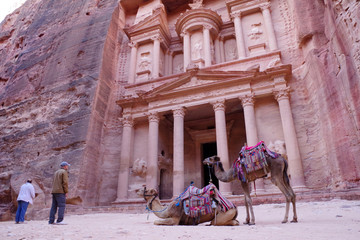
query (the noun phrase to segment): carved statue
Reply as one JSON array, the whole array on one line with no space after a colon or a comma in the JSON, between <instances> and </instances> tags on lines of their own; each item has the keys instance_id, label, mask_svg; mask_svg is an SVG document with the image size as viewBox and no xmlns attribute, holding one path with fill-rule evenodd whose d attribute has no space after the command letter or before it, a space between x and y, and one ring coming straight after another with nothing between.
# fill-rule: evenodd
<instances>
[{"instance_id":1,"label":"carved statue","mask_svg":"<svg viewBox=\"0 0 360 240\"><path fill-rule=\"evenodd\" d=\"M276 152L280 154L285 158L287 159L286 151L285 142L281 140L276 140L274 143L270 142L270 145L269 143L268 148L272 151Z\"/></svg>"},{"instance_id":2,"label":"carved statue","mask_svg":"<svg viewBox=\"0 0 360 240\"><path fill-rule=\"evenodd\" d=\"M203 0L193 0L193 3L188 5L191 7L189 8L194 9L198 9L203 7Z\"/></svg>"},{"instance_id":3,"label":"carved statue","mask_svg":"<svg viewBox=\"0 0 360 240\"><path fill-rule=\"evenodd\" d=\"M132 171L131 171L133 175L144 177L146 174L147 169L147 165L146 161L142 158L137 158L134 162L133 164Z\"/></svg>"},{"instance_id":4,"label":"carved statue","mask_svg":"<svg viewBox=\"0 0 360 240\"><path fill-rule=\"evenodd\" d=\"M141 56L138 67L140 73L141 72L146 71L146 70L150 70L151 61L149 57L149 53L147 51L146 53L142 53Z\"/></svg>"},{"instance_id":5,"label":"carved statue","mask_svg":"<svg viewBox=\"0 0 360 240\"><path fill-rule=\"evenodd\" d=\"M199 41L195 43L194 46L193 51L193 55L192 55L194 60L202 58L201 57L202 43Z\"/></svg>"},{"instance_id":6,"label":"carved statue","mask_svg":"<svg viewBox=\"0 0 360 240\"><path fill-rule=\"evenodd\" d=\"M264 32L260 29L261 23L260 21L259 23L251 24L252 28L248 34L249 38L253 40L258 40L263 33Z\"/></svg>"}]
</instances>

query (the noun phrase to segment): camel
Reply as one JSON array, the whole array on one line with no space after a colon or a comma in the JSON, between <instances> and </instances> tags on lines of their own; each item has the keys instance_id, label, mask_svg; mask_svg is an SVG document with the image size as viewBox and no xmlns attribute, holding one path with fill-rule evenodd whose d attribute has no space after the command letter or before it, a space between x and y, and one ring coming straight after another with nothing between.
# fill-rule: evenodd
<instances>
[{"instance_id":1,"label":"camel","mask_svg":"<svg viewBox=\"0 0 360 240\"><path fill-rule=\"evenodd\" d=\"M192 218L185 214L184 208L182 203L178 204L176 203L180 202L176 199L172 201L167 205L162 205L158 196L158 191L155 189L148 189L147 190L145 186L144 189L140 189L136 191L138 195L142 197L146 200L147 204L147 209L152 212L158 217L162 220L155 220L153 225L195 225L206 222L211 222L210 226L211 225L224 226L235 226L240 224L236 219L237 215L237 208L232 208L225 212L223 212L218 209L212 213L200 216L198 219Z\"/></svg>"},{"instance_id":2,"label":"camel","mask_svg":"<svg viewBox=\"0 0 360 240\"><path fill-rule=\"evenodd\" d=\"M287 173L287 168L288 166L286 161L280 154L275 158L273 158L266 153L266 159L271 176L271 180L274 185L276 185L285 196L286 200L286 205L285 216L282 223L286 223L288 220L288 218L290 203L291 202L293 206L293 218L291 222L297 222L296 205L296 196L292 188L289 183L289 179ZM226 173L218 156L213 156L203 160L203 163L214 167L216 177L223 182L230 182L238 178L237 172L233 167L228 171ZM253 225L255 224L255 218L252 205L252 200L250 196L249 185L249 181L240 181L243 189L245 201L246 213L246 219L244 224ZM255 175L255 179L251 179L251 181L265 176L263 174L259 176ZM251 215L251 220L249 214L249 210Z\"/></svg>"}]
</instances>

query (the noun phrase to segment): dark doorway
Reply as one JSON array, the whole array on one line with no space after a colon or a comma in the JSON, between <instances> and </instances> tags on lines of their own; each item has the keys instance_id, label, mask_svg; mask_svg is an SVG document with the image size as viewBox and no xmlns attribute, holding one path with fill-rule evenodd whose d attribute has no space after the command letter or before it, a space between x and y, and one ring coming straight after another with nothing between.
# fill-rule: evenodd
<instances>
[{"instance_id":1,"label":"dark doorway","mask_svg":"<svg viewBox=\"0 0 360 240\"><path fill-rule=\"evenodd\" d=\"M201 187L203 187L209 184L210 178L212 181L212 182L219 190L219 182L214 173L214 170L211 166L210 169L207 165L203 165L203 180L204 186ZM202 162L205 158L217 155L217 149L216 142L209 142L211 143L206 143L202 144L202 158L201 160Z\"/></svg>"}]
</instances>

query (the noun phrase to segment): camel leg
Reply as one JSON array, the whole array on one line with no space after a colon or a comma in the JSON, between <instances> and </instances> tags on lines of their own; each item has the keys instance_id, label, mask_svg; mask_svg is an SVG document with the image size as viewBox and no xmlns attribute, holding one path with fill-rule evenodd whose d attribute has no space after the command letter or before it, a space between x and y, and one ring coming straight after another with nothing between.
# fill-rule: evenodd
<instances>
[{"instance_id":1,"label":"camel leg","mask_svg":"<svg viewBox=\"0 0 360 240\"><path fill-rule=\"evenodd\" d=\"M239 222L235 219L237 215L237 210L235 209L231 209L226 212L218 212L215 218L211 221L211 225L220 226L235 226L239 225ZM215 221L216 218L216 223Z\"/></svg>"},{"instance_id":2,"label":"camel leg","mask_svg":"<svg viewBox=\"0 0 360 240\"><path fill-rule=\"evenodd\" d=\"M181 219L175 218L167 218L163 219L157 220L154 221L154 225L178 225L180 220Z\"/></svg>"},{"instance_id":3,"label":"camel leg","mask_svg":"<svg viewBox=\"0 0 360 240\"><path fill-rule=\"evenodd\" d=\"M246 212L247 216L246 217L246 222L245 220L244 224L252 225L255 225L255 218L253 210L252 201L251 197L250 196L250 192L248 183L241 182L242 187L244 191L244 195L245 201Z\"/></svg>"},{"instance_id":4,"label":"camel leg","mask_svg":"<svg viewBox=\"0 0 360 240\"><path fill-rule=\"evenodd\" d=\"M293 220L290 222L294 223L298 222L297 219L296 204L296 195L293 190L289 184L287 184L287 188L289 193L290 193L290 196L293 208Z\"/></svg>"},{"instance_id":5,"label":"camel leg","mask_svg":"<svg viewBox=\"0 0 360 240\"><path fill-rule=\"evenodd\" d=\"M295 205L295 195L290 186L291 185L286 184L282 178L280 179L273 178L272 181L280 190L284 195L286 199L286 204L285 215L283 220L282 223L284 223L288 222L289 210L290 206L290 202L292 202L293 206L294 214L294 220L293 218L292 222L296 222L297 220Z\"/></svg>"}]
</instances>

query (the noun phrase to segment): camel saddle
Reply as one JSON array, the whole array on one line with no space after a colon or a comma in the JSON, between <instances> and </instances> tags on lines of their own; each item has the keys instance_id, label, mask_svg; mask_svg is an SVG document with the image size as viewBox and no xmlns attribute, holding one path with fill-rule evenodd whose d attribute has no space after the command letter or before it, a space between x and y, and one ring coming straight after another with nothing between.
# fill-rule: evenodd
<instances>
[{"instance_id":1,"label":"camel saddle","mask_svg":"<svg viewBox=\"0 0 360 240\"><path fill-rule=\"evenodd\" d=\"M185 214L193 218L197 218L204 215L214 212L214 203L219 206L221 211L225 212L230 209L236 206L228 200L224 197L223 197L214 184L210 183L210 184L201 189L198 188L192 185L189 186L179 197L184 207Z\"/></svg>"},{"instance_id":2,"label":"camel saddle","mask_svg":"<svg viewBox=\"0 0 360 240\"><path fill-rule=\"evenodd\" d=\"M238 159L234 162L233 167L238 175L239 180L246 182L252 181L258 178L266 177L269 171L269 167L266 158L266 154L273 158L276 158L280 155L268 149L263 141L260 141L257 145L249 147L244 146L239 153Z\"/></svg>"}]
</instances>

